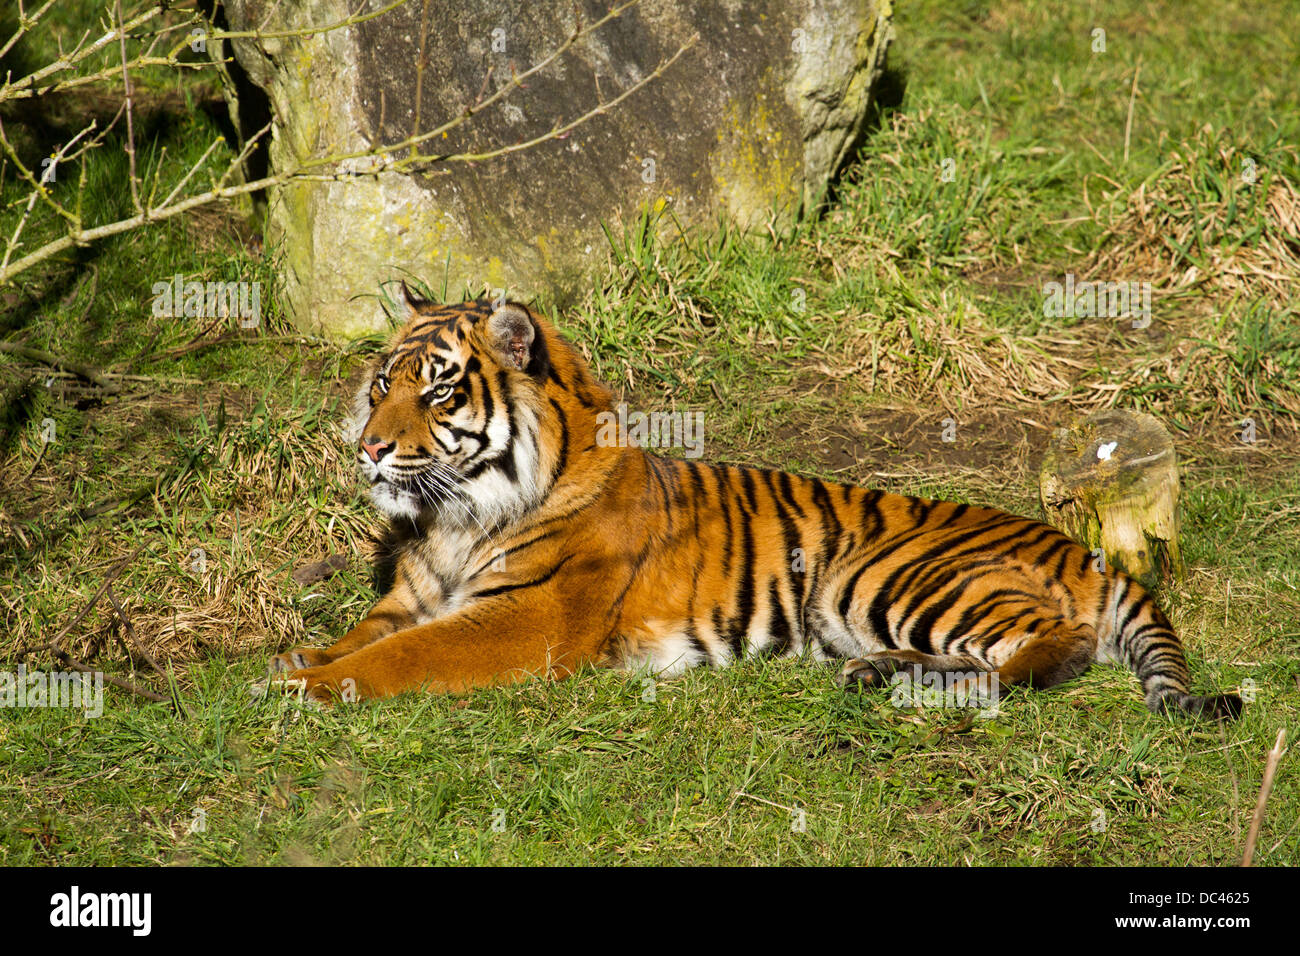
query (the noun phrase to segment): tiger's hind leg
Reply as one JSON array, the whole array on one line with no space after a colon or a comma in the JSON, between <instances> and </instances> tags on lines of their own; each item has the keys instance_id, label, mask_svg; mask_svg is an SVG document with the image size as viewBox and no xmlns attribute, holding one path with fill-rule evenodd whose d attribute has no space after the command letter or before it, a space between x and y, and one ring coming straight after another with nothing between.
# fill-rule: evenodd
<instances>
[{"instance_id":1,"label":"tiger's hind leg","mask_svg":"<svg viewBox=\"0 0 1300 956\"><path fill-rule=\"evenodd\" d=\"M895 673L910 668L919 667L921 679L932 672L947 675L964 671L968 675L952 685L968 696L986 694L985 681L980 675L992 671L996 677L995 687L1023 685L1038 689L1053 687L1080 675L1090 666L1096 652L1096 636L1092 628L1085 625L1073 626L1058 618L1039 621L1029 632L1022 631L998 639L984 650L978 638L971 643L985 651L980 659L968 653L937 655L902 649L864 655L845 662L839 677L840 686L883 687L893 682Z\"/></svg>"},{"instance_id":2,"label":"tiger's hind leg","mask_svg":"<svg viewBox=\"0 0 1300 956\"><path fill-rule=\"evenodd\" d=\"M987 649L987 655L994 665L1000 683L1006 685L1025 685L1035 689L1050 688L1081 675L1096 657L1097 639L1095 631L1089 625L1072 625L1061 619L1043 621L1030 631L1002 638Z\"/></svg>"},{"instance_id":3,"label":"tiger's hind leg","mask_svg":"<svg viewBox=\"0 0 1300 956\"><path fill-rule=\"evenodd\" d=\"M839 675L839 685L875 688L890 685L891 693L902 692L905 696L896 701L911 699L927 706L944 706L985 708L996 704L998 683L987 664L965 654L937 655L911 650L894 650L888 652L872 653L846 662ZM919 692L921 697L910 697Z\"/></svg>"}]
</instances>

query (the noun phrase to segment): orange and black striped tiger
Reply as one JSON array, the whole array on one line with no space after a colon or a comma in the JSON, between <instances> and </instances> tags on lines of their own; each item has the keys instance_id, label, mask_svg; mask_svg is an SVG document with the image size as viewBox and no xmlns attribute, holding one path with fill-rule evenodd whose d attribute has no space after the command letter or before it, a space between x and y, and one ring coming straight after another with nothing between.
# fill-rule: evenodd
<instances>
[{"instance_id":1,"label":"orange and black striped tiger","mask_svg":"<svg viewBox=\"0 0 1300 956\"><path fill-rule=\"evenodd\" d=\"M1241 710L1237 695L1192 696L1183 649L1165 617L1142 586L1117 569L1095 570L1092 554L1047 524L988 508L892 494L765 470L656 457L634 447L598 440L598 417L612 410L612 394L594 379L585 361L548 322L518 304L433 305L404 290L406 323L357 396L358 459L375 505L390 518L398 541L392 586L364 620L331 648L299 648L274 657L271 671L315 700L385 697L407 691L459 692L536 677L563 678L587 664L643 668L669 676L696 665L724 665L746 654L800 655L842 661L842 683L883 684L904 667L928 673L995 672L1000 684L1050 687L1081 674L1095 660L1116 661L1136 672L1149 708L1229 719Z\"/></svg>"}]
</instances>

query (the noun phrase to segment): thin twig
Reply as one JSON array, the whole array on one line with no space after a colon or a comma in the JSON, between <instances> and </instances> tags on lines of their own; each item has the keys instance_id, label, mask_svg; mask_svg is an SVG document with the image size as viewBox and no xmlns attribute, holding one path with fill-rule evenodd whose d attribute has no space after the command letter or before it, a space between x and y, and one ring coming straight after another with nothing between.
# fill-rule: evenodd
<instances>
[{"instance_id":1,"label":"thin twig","mask_svg":"<svg viewBox=\"0 0 1300 956\"><path fill-rule=\"evenodd\" d=\"M439 137L462 125L475 115L507 97L515 88L523 88L526 80L547 68L581 40L597 31L605 24L620 16L629 8L637 4L640 0L628 0L589 25L578 24L572 33L548 55L521 73L515 75L485 99L481 98L457 116L439 126L384 148L384 152L396 152ZM331 162L335 164L351 159L357 159L381 155L373 148L320 159L303 164L301 170ZM634 84L619 99L635 91L657 75L697 40L693 35L667 63L661 63L653 74ZM377 172L405 169L413 163L413 157L373 170ZM520 148L516 146L473 157L473 159L487 158ZM425 161L458 158L451 156L425 156L416 158ZM565 130L559 129L540 137L537 141L553 138ZM323 178L332 179L341 177L337 175Z\"/></svg>"},{"instance_id":2,"label":"thin twig","mask_svg":"<svg viewBox=\"0 0 1300 956\"><path fill-rule=\"evenodd\" d=\"M218 186L225 185L229 177L235 174L237 170L243 173L243 164L248 157L259 144L260 139L271 130L274 121L270 121L248 139L240 152L229 165L226 171L217 183Z\"/></svg>"},{"instance_id":3,"label":"thin twig","mask_svg":"<svg viewBox=\"0 0 1300 956\"><path fill-rule=\"evenodd\" d=\"M328 344L324 341L305 334L296 334L265 336L247 336L232 332L228 332L211 339L191 342L172 349L156 353L134 360L132 364L144 364L158 361L174 359L197 351L232 343L251 345L272 344L282 344L290 342L299 342L305 344Z\"/></svg>"},{"instance_id":4,"label":"thin twig","mask_svg":"<svg viewBox=\"0 0 1300 956\"><path fill-rule=\"evenodd\" d=\"M418 164L424 161L459 162L477 162L495 158L534 147L549 140L559 139L577 127L617 106L624 100L660 76L698 41L698 35L693 35L670 57L661 63L650 73L611 100L600 103L571 122L554 127L549 131L534 138L482 153L465 153L450 155L417 156L393 165L397 169L413 162Z\"/></svg>"},{"instance_id":5,"label":"thin twig","mask_svg":"<svg viewBox=\"0 0 1300 956\"><path fill-rule=\"evenodd\" d=\"M1135 69L1131 90L1126 122L1123 161L1126 165L1128 160L1137 86L1142 64L1139 56Z\"/></svg>"},{"instance_id":6,"label":"thin twig","mask_svg":"<svg viewBox=\"0 0 1300 956\"><path fill-rule=\"evenodd\" d=\"M121 385L110 381L102 370L49 352L12 342L0 341L0 351L16 355L22 358L54 368L62 368L99 387L109 394L114 394L121 391Z\"/></svg>"},{"instance_id":7,"label":"thin twig","mask_svg":"<svg viewBox=\"0 0 1300 956\"><path fill-rule=\"evenodd\" d=\"M70 70L123 36L137 37L136 30L173 7L168 2L154 4L125 23L108 31L86 46L90 33L86 31L73 50L31 74L0 86L0 102L10 99L24 99L115 79L120 70L117 66L109 67L95 73L66 80L56 80L43 88L39 84L50 77ZM350 27L384 15L409 0L395 0L382 8L363 14L357 13L329 24L274 31L249 30L243 31L214 30L207 32L206 39L211 42L242 38L263 39L302 37ZM163 56L140 55L130 61L131 67L136 70L152 66L197 70L217 67L213 61L183 62L178 57L191 42L188 28L205 23L197 16L191 15L189 19L160 26L154 35L183 31L181 39ZM139 37L152 35L144 32Z\"/></svg>"},{"instance_id":8,"label":"thin twig","mask_svg":"<svg viewBox=\"0 0 1300 956\"><path fill-rule=\"evenodd\" d=\"M24 477L24 483L28 482L36 472L43 460L50 444L48 441L42 441L41 449L35 462Z\"/></svg>"},{"instance_id":9,"label":"thin twig","mask_svg":"<svg viewBox=\"0 0 1300 956\"><path fill-rule=\"evenodd\" d=\"M61 56L52 63L16 81L5 83L0 89L0 103L8 99L25 98L82 85L88 82L100 82L114 75L118 67L107 68L99 73L62 83L57 81L48 87L38 88L39 83L48 77L71 69L84 59L102 50L118 38L119 29L115 28L105 33L88 46L84 46L84 39L90 35L88 30L73 52ZM157 3L121 26L120 30L129 33L162 13L166 4ZM177 48L177 53L188 41L188 37ZM137 58L136 65L141 65L144 58Z\"/></svg>"},{"instance_id":10,"label":"thin twig","mask_svg":"<svg viewBox=\"0 0 1300 956\"><path fill-rule=\"evenodd\" d=\"M57 0L47 0L44 6L29 16L21 17L19 27L6 43L0 49L0 62L4 58L18 41L36 25L42 17Z\"/></svg>"},{"instance_id":11,"label":"thin twig","mask_svg":"<svg viewBox=\"0 0 1300 956\"><path fill-rule=\"evenodd\" d=\"M170 377L136 374L129 374L105 371L101 373L105 378L126 382L134 382L188 387L210 385L211 382L200 379L181 377ZM81 378L72 372L56 371L51 374L59 378Z\"/></svg>"},{"instance_id":12,"label":"thin twig","mask_svg":"<svg viewBox=\"0 0 1300 956\"><path fill-rule=\"evenodd\" d=\"M65 651L56 649L52 651L62 664L80 672L100 675L104 681L127 691L144 697L154 702L168 702L169 697L146 688L136 685L131 682L103 672L92 667L72 657Z\"/></svg>"},{"instance_id":13,"label":"thin twig","mask_svg":"<svg viewBox=\"0 0 1300 956\"><path fill-rule=\"evenodd\" d=\"M121 0L116 0L115 6L119 36L121 63L126 113L127 138L125 148L129 163L129 179L133 208L138 212L142 212L143 208L140 201L134 135L134 92L129 73L126 43L127 36L122 26Z\"/></svg>"},{"instance_id":14,"label":"thin twig","mask_svg":"<svg viewBox=\"0 0 1300 956\"><path fill-rule=\"evenodd\" d=\"M166 702L168 697L120 678L102 672L75 658L60 646L61 640L84 619L110 589L112 581L117 578L128 565L146 549L142 544L111 568L101 586L85 605L53 639L43 646L22 649L21 655L37 650L47 650L63 664L79 672L100 675L103 680L113 685L156 702Z\"/></svg>"},{"instance_id":15,"label":"thin twig","mask_svg":"<svg viewBox=\"0 0 1300 956\"><path fill-rule=\"evenodd\" d=\"M3 124L0 121L0 147L18 172L20 178L27 182L32 188L24 213L6 244L4 257L0 264L0 273L6 269L14 250L20 247L19 238L37 199L41 200L55 212L75 227L80 228L80 218L67 210L53 198L42 177L38 179L35 174L24 165L5 135ZM69 157L68 152L80 139L95 129L96 124L94 120L51 156L52 168L56 170L59 164Z\"/></svg>"},{"instance_id":16,"label":"thin twig","mask_svg":"<svg viewBox=\"0 0 1300 956\"><path fill-rule=\"evenodd\" d=\"M140 654L155 672L162 676L165 680L168 676L166 672L138 639L132 623L110 586L105 590L108 597L113 606L116 613L131 644Z\"/></svg>"},{"instance_id":17,"label":"thin twig","mask_svg":"<svg viewBox=\"0 0 1300 956\"><path fill-rule=\"evenodd\" d=\"M1253 856L1267 801L1272 788L1278 765L1285 751L1286 730L1284 726L1279 731L1273 748L1268 753L1263 777L1243 855L1241 867L1252 867Z\"/></svg>"},{"instance_id":18,"label":"thin twig","mask_svg":"<svg viewBox=\"0 0 1300 956\"><path fill-rule=\"evenodd\" d=\"M742 790L738 790L734 795L733 800L733 805L736 798L744 798L758 802L787 812L793 814L797 812L796 808L783 805L774 802L748 793Z\"/></svg>"},{"instance_id":19,"label":"thin twig","mask_svg":"<svg viewBox=\"0 0 1300 956\"><path fill-rule=\"evenodd\" d=\"M104 581L98 590L81 610L49 643L47 647L57 652L59 651L59 643L72 629L78 625L98 602L111 584L132 561L144 551L146 545L140 545L132 553L121 559L109 570Z\"/></svg>"}]
</instances>

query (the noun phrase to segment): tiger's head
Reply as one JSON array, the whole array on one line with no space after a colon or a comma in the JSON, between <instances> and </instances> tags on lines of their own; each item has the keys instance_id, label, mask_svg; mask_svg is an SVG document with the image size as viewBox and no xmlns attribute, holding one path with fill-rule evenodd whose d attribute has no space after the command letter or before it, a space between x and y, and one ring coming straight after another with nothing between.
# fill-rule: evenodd
<instances>
[{"instance_id":1,"label":"tiger's head","mask_svg":"<svg viewBox=\"0 0 1300 956\"><path fill-rule=\"evenodd\" d=\"M542 495L540 415L545 407L544 386L549 367L546 331L524 305L476 301L446 306L422 300L403 283L405 322L386 355L377 360L355 397L352 433L361 474L377 509L389 516L488 529L527 510Z\"/></svg>"}]
</instances>

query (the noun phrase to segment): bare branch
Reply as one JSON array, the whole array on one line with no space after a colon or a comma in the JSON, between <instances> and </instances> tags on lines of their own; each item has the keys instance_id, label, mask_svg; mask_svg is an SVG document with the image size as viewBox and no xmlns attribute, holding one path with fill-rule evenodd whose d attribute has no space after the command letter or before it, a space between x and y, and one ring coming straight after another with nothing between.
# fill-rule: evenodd
<instances>
[{"instance_id":1,"label":"bare branch","mask_svg":"<svg viewBox=\"0 0 1300 956\"><path fill-rule=\"evenodd\" d=\"M168 676L166 672L143 645L136 634L133 624L115 594L110 584L106 589L106 593L132 645L144 658L151 668L166 680Z\"/></svg>"},{"instance_id":2,"label":"bare branch","mask_svg":"<svg viewBox=\"0 0 1300 956\"><path fill-rule=\"evenodd\" d=\"M99 387L109 395L120 391L122 386L110 381L101 370L83 363L61 357L46 351L7 341L0 341L0 352L4 352L54 368L62 368Z\"/></svg>"},{"instance_id":3,"label":"bare branch","mask_svg":"<svg viewBox=\"0 0 1300 956\"><path fill-rule=\"evenodd\" d=\"M554 127L547 133L518 143L481 153L465 153L440 156L417 156L398 166L413 162L474 162L490 159L531 148L549 140L561 138L574 129L615 107L628 97L660 76L698 40L698 35L694 35L669 58L658 65L655 69L612 100L601 103L569 123Z\"/></svg>"},{"instance_id":4,"label":"bare branch","mask_svg":"<svg viewBox=\"0 0 1300 956\"><path fill-rule=\"evenodd\" d=\"M12 83L7 81L0 88L0 102L10 99L23 98L84 84L80 83L55 83L39 89L40 84L47 78L72 69L82 61L118 40L120 35L124 35L143 25L163 12L164 5L157 2L119 27L109 31L88 46L84 44L84 37L73 52L62 56L54 62ZM116 71L115 67L100 72L86 79L90 81L102 80Z\"/></svg>"},{"instance_id":5,"label":"bare branch","mask_svg":"<svg viewBox=\"0 0 1300 956\"><path fill-rule=\"evenodd\" d=\"M386 6L367 14L355 14L328 25L276 31L253 30L243 31L214 31L209 34L209 39L223 40L227 39L248 38L262 40L266 39L298 37L327 32L352 26L377 18L410 1L408 0L395 0Z\"/></svg>"},{"instance_id":6,"label":"bare branch","mask_svg":"<svg viewBox=\"0 0 1300 956\"><path fill-rule=\"evenodd\" d=\"M398 152L443 135L464 124L476 114L503 100L515 89L524 87L526 80L549 67L581 40L592 34L604 25L619 16L641 0L628 0L588 26L584 26L579 22L572 33L551 53L525 71L513 76L511 82L503 84L499 89L485 99L481 98L455 118L431 130L383 148L384 151ZM345 160L371 157L378 154L379 150L374 147L368 149L329 157L324 161L337 163ZM379 172L391 168L403 168L400 163L372 171ZM303 163L303 168L320 165L322 161ZM686 46L670 59L675 60ZM686 45L696 42L694 37ZM437 157L443 161L447 157Z\"/></svg>"},{"instance_id":7,"label":"bare branch","mask_svg":"<svg viewBox=\"0 0 1300 956\"><path fill-rule=\"evenodd\" d=\"M18 171L21 178L28 182L32 188L24 211L6 245L3 260L0 260L0 275L4 274L14 251L21 247L20 237L37 199L42 200L58 214L67 220L73 228L80 228L79 213L71 214L52 198L44 182L38 181L33 173L25 167L5 135L3 125L0 121L0 146ZM52 160L53 168L62 162L68 151L83 137L94 129L95 124L93 120L90 124L56 152Z\"/></svg>"},{"instance_id":8,"label":"bare branch","mask_svg":"<svg viewBox=\"0 0 1300 956\"><path fill-rule=\"evenodd\" d=\"M1265 768L1243 855L1241 866L1246 868L1252 866L1255 847L1276 772L1281 759L1286 752L1286 727L1279 729L1273 748L1266 754Z\"/></svg>"},{"instance_id":9,"label":"bare branch","mask_svg":"<svg viewBox=\"0 0 1300 956\"><path fill-rule=\"evenodd\" d=\"M58 0L48 0L42 7L30 16L20 16L20 24L17 30L0 49L0 61L5 57L19 40L38 24L41 18Z\"/></svg>"}]
</instances>

